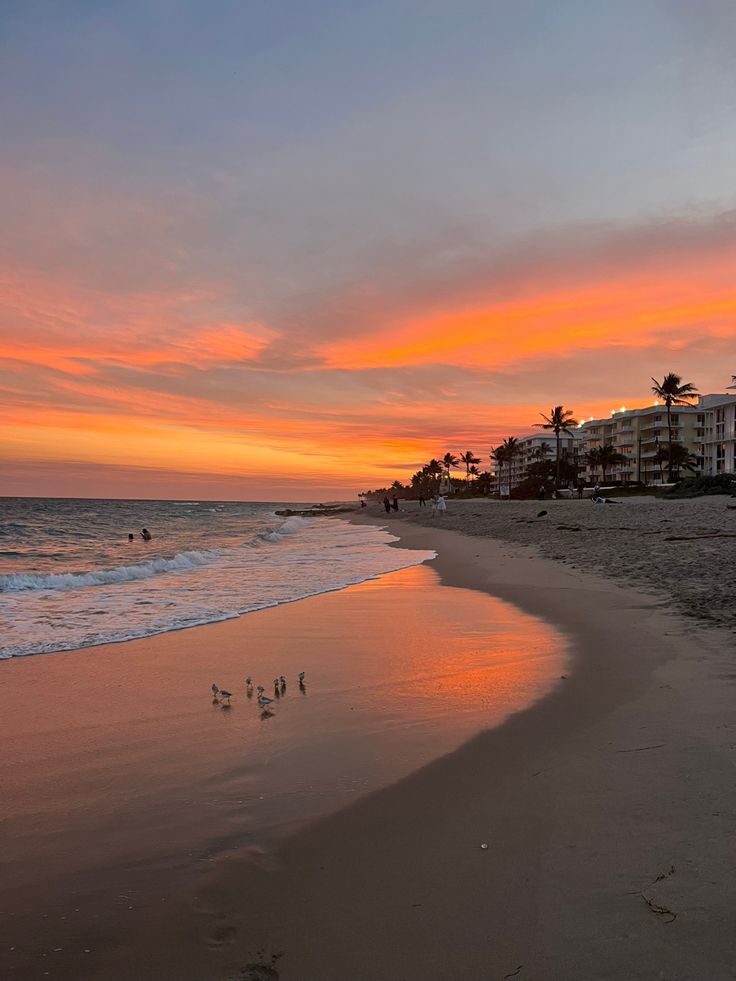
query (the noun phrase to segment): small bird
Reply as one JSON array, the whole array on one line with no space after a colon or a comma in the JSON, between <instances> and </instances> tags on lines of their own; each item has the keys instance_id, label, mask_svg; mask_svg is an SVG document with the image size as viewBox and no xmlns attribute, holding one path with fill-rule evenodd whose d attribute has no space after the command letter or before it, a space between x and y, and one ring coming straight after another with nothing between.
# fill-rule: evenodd
<instances>
[{"instance_id":1,"label":"small bird","mask_svg":"<svg viewBox=\"0 0 736 981\"><path fill-rule=\"evenodd\" d=\"M266 707L272 703L273 699L261 693L258 698L258 704L263 707Z\"/></svg>"},{"instance_id":2,"label":"small bird","mask_svg":"<svg viewBox=\"0 0 736 981\"><path fill-rule=\"evenodd\" d=\"M300 672L298 676L299 680L299 683L302 684L304 683L305 673L303 670L302 672Z\"/></svg>"},{"instance_id":3,"label":"small bird","mask_svg":"<svg viewBox=\"0 0 736 981\"><path fill-rule=\"evenodd\" d=\"M256 689L260 697L263 694L265 690L263 686L259 685Z\"/></svg>"},{"instance_id":4,"label":"small bird","mask_svg":"<svg viewBox=\"0 0 736 981\"><path fill-rule=\"evenodd\" d=\"M245 678L245 681L246 687L252 687L253 683L252 680L253 679L249 676Z\"/></svg>"},{"instance_id":5,"label":"small bird","mask_svg":"<svg viewBox=\"0 0 736 981\"><path fill-rule=\"evenodd\" d=\"M280 688L279 684L278 679L274 679L274 697L278 699L280 698Z\"/></svg>"},{"instance_id":6,"label":"small bird","mask_svg":"<svg viewBox=\"0 0 736 981\"><path fill-rule=\"evenodd\" d=\"M281 675L279 681L280 679L280 685L283 693L284 690L285 692L286 686L286 680L285 676Z\"/></svg>"},{"instance_id":7,"label":"small bird","mask_svg":"<svg viewBox=\"0 0 736 981\"><path fill-rule=\"evenodd\" d=\"M223 700L223 708L230 708L230 699L232 694L228 691L224 690L220 690L219 694L221 699Z\"/></svg>"},{"instance_id":8,"label":"small bird","mask_svg":"<svg viewBox=\"0 0 736 981\"><path fill-rule=\"evenodd\" d=\"M214 697L217 697L220 690L216 683L211 684L211 690Z\"/></svg>"}]
</instances>

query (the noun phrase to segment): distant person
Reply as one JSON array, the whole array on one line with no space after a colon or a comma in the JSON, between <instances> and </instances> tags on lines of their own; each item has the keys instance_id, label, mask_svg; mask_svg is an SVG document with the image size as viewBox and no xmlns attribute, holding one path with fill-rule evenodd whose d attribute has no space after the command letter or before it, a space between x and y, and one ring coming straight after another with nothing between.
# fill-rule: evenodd
<instances>
[{"instance_id":1,"label":"distant person","mask_svg":"<svg viewBox=\"0 0 736 981\"><path fill-rule=\"evenodd\" d=\"M443 517L447 507L446 502L444 496L440 494L437 500L437 510L440 517Z\"/></svg>"},{"instance_id":2,"label":"distant person","mask_svg":"<svg viewBox=\"0 0 736 981\"><path fill-rule=\"evenodd\" d=\"M430 504L431 512L433 519L436 515L437 511L437 498L433 495L430 499Z\"/></svg>"},{"instance_id":3,"label":"distant person","mask_svg":"<svg viewBox=\"0 0 736 981\"><path fill-rule=\"evenodd\" d=\"M622 502L611 499L598 496L593 497L593 504L619 504Z\"/></svg>"},{"instance_id":4,"label":"distant person","mask_svg":"<svg viewBox=\"0 0 736 981\"><path fill-rule=\"evenodd\" d=\"M396 495L393 495L392 502L392 507L394 511L398 511L399 510L398 499Z\"/></svg>"},{"instance_id":5,"label":"distant person","mask_svg":"<svg viewBox=\"0 0 736 981\"><path fill-rule=\"evenodd\" d=\"M134 538L134 534L133 533L129 533L128 536L128 540L129 542L133 542Z\"/></svg>"},{"instance_id":6,"label":"distant person","mask_svg":"<svg viewBox=\"0 0 736 981\"><path fill-rule=\"evenodd\" d=\"M601 490L600 486L597 482L594 486L593 493L594 498L598 498L600 495L600 490Z\"/></svg>"},{"instance_id":7,"label":"distant person","mask_svg":"<svg viewBox=\"0 0 736 981\"><path fill-rule=\"evenodd\" d=\"M148 529L143 528L141 532L141 536L143 540L147 542L151 540L152 536Z\"/></svg>"},{"instance_id":8,"label":"distant person","mask_svg":"<svg viewBox=\"0 0 736 981\"><path fill-rule=\"evenodd\" d=\"M386 513L390 513L391 509L391 503L388 497L389 496L385 496L383 500L383 503Z\"/></svg>"},{"instance_id":9,"label":"distant person","mask_svg":"<svg viewBox=\"0 0 736 981\"><path fill-rule=\"evenodd\" d=\"M546 494L544 485L541 485L538 492L538 499L540 500L544 500Z\"/></svg>"},{"instance_id":10,"label":"distant person","mask_svg":"<svg viewBox=\"0 0 736 981\"><path fill-rule=\"evenodd\" d=\"M583 483L579 483L578 485L577 492L578 499L583 499L583 493L584 487Z\"/></svg>"},{"instance_id":11,"label":"distant person","mask_svg":"<svg viewBox=\"0 0 736 981\"><path fill-rule=\"evenodd\" d=\"M425 507L426 505L426 501L424 497L420 495L419 500L419 506L421 507Z\"/></svg>"},{"instance_id":12,"label":"distant person","mask_svg":"<svg viewBox=\"0 0 736 981\"><path fill-rule=\"evenodd\" d=\"M366 507L366 503L364 499L362 499L361 498L360 503L361 508L365 508Z\"/></svg>"}]
</instances>

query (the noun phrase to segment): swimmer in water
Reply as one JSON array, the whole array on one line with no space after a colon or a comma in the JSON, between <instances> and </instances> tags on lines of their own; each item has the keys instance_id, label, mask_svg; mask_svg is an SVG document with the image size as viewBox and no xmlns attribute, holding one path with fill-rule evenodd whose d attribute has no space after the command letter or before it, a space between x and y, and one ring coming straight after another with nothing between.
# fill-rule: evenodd
<instances>
[{"instance_id":1,"label":"swimmer in water","mask_svg":"<svg viewBox=\"0 0 736 981\"><path fill-rule=\"evenodd\" d=\"M145 528L143 528L141 534L142 539L145 541L149 541L153 538L152 537L151 533Z\"/></svg>"}]
</instances>

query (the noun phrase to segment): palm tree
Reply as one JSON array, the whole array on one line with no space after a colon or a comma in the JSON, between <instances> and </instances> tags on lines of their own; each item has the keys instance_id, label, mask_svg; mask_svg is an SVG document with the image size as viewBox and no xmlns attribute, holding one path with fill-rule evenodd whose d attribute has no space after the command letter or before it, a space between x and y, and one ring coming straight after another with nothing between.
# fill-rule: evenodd
<instances>
[{"instance_id":1,"label":"palm tree","mask_svg":"<svg viewBox=\"0 0 736 981\"><path fill-rule=\"evenodd\" d=\"M507 460L507 452L503 444L491 449L490 454L490 458L496 465L499 493L500 495L503 471L503 467Z\"/></svg>"},{"instance_id":2,"label":"palm tree","mask_svg":"<svg viewBox=\"0 0 736 981\"><path fill-rule=\"evenodd\" d=\"M455 456L450 452L447 452L442 459L442 465L446 468L447 472L448 480L450 475L450 469L453 467L457 468L459 463L459 458Z\"/></svg>"},{"instance_id":3,"label":"palm tree","mask_svg":"<svg viewBox=\"0 0 736 981\"><path fill-rule=\"evenodd\" d=\"M671 448L660 446L655 457L656 462L660 465L660 471L661 473L663 463L667 463L669 471L675 475L674 479L679 480L680 469L690 470L694 474L697 470L697 457L683 445L678 443L674 443Z\"/></svg>"},{"instance_id":4,"label":"palm tree","mask_svg":"<svg viewBox=\"0 0 736 981\"><path fill-rule=\"evenodd\" d=\"M518 438L511 436L502 441L506 460L508 467L508 477L509 499L511 494L511 478L514 458L519 454Z\"/></svg>"},{"instance_id":5,"label":"palm tree","mask_svg":"<svg viewBox=\"0 0 736 981\"><path fill-rule=\"evenodd\" d=\"M443 466L441 462L435 458L432 458L422 469L422 471L429 479L433 492L436 491L436 487L439 476L442 474Z\"/></svg>"},{"instance_id":6,"label":"palm tree","mask_svg":"<svg viewBox=\"0 0 736 981\"><path fill-rule=\"evenodd\" d=\"M518 441L517 437L509 437L504 439L501 445L491 450L490 455L491 459L497 464L499 481L499 493L501 488L501 483L503 472L503 465L506 464L508 468L508 480L509 498L511 490L511 477L513 461L518 454L519 450Z\"/></svg>"},{"instance_id":7,"label":"palm tree","mask_svg":"<svg viewBox=\"0 0 736 981\"><path fill-rule=\"evenodd\" d=\"M673 478L672 445L673 447L671 409L672 405L681 406L689 406L698 394L697 389L690 383L682 383L681 377L674 373L667 373L661 383L652 377L654 384L651 391L666 405L667 413L668 439L669 458L668 463L668 479L671 483Z\"/></svg>"},{"instance_id":8,"label":"palm tree","mask_svg":"<svg viewBox=\"0 0 736 981\"><path fill-rule=\"evenodd\" d=\"M573 412L570 410L565 410L562 405L552 408L548 417L543 413L539 413L545 421L540 424L535 424L536 427L552 430L555 434L556 442L556 481L555 485L558 490L560 483L561 451L561 433L572 435L571 428L578 425L577 420L573 418Z\"/></svg>"},{"instance_id":9,"label":"palm tree","mask_svg":"<svg viewBox=\"0 0 736 981\"><path fill-rule=\"evenodd\" d=\"M586 454L586 461L590 467L594 470L600 467L602 472L602 478L605 484L607 471L613 465L626 462L628 458L623 454L619 453L612 444L606 444L599 447L595 447Z\"/></svg>"},{"instance_id":10,"label":"palm tree","mask_svg":"<svg viewBox=\"0 0 736 981\"><path fill-rule=\"evenodd\" d=\"M466 465L466 482L469 488L470 482L470 475L472 471L471 468L475 468L475 472L477 473L476 465L480 462L480 458L476 457L469 449L466 453L460 455L460 461Z\"/></svg>"}]
</instances>

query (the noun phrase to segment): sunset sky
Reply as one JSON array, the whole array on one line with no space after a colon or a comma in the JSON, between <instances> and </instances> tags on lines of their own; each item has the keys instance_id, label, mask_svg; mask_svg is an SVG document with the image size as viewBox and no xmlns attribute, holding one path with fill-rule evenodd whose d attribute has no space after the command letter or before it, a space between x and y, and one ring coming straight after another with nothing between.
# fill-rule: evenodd
<instances>
[{"instance_id":1,"label":"sunset sky","mask_svg":"<svg viewBox=\"0 0 736 981\"><path fill-rule=\"evenodd\" d=\"M651 401L650 376L676 371L704 392L724 391L736 367L736 5L728 0L271 0L39 2L6 0L0 13L0 284L0 494L289 500L340 498L408 476L432 456L471 449L484 458L505 435L524 435L550 406L561 403L585 417Z\"/></svg>"}]
</instances>

